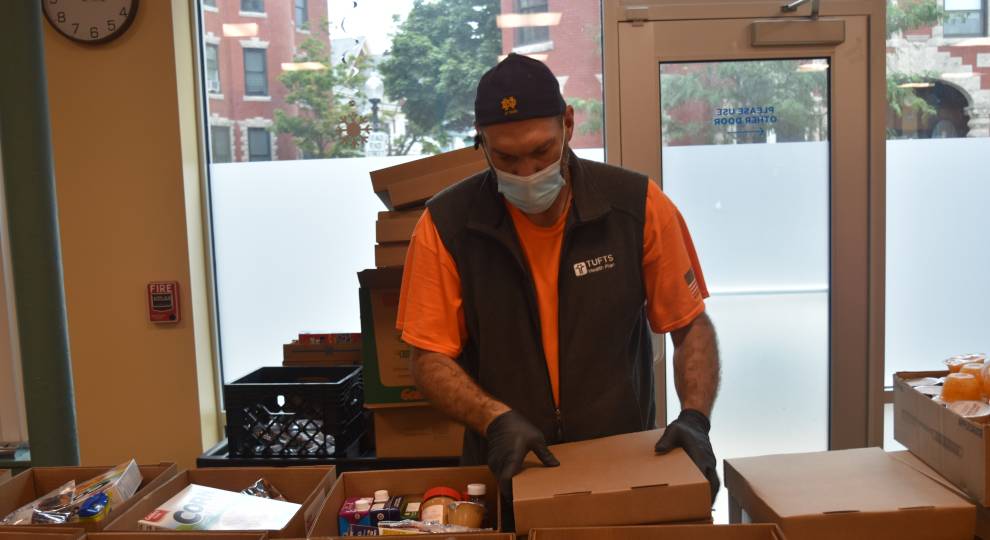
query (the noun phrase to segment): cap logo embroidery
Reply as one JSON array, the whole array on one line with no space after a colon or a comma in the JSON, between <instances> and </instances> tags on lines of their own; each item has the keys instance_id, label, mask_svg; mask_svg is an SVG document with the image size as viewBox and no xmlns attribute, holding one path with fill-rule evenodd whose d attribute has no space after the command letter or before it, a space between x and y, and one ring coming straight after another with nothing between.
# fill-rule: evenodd
<instances>
[{"instance_id":1,"label":"cap logo embroidery","mask_svg":"<svg viewBox=\"0 0 990 540\"><path fill-rule=\"evenodd\" d=\"M510 96L501 100L501 107L503 112L506 116L517 113L517 101L514 96Z\"/></svg>"}]
</instances>

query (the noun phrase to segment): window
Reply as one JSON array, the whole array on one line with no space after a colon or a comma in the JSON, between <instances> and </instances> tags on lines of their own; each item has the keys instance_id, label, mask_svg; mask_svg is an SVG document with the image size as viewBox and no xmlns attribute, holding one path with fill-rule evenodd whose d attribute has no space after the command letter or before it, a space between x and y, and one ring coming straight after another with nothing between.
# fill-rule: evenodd
<instances>
[{"instance_id":1,"label":"window","mask_svg":"<svg viewBox=\"0 0 990 540\"><path fill-rule=\"evenodd\" d=\"M308 10L307 8L308 0L295 0L295 24L297 29L305 29L308 22Z\"/></svg>"},{"instance_id":2,"label":"window","mask_svg":"<svg viewBox=\"0 0 990 540\"><path fill-rule=\"evenodd\" d=\"M231 148L231 131L230 127L224 126L211 126L210 133L211 157L213 163L228 163L232 161Z\"/></svg>"},{"instance_id":3,"label":"window","mask_svg":"<svg viewBox=\"0 0 990 540\"><path fill-rule=\"evenodd\" d=\"M271 140L269 132L266 128L248 128L248 139L249 161L270 161L272 157L271 152Z\"/></svg>"},{"instance_id":4,"label":"window","mask_svg":"<svg viewBox=\"0 0 990 540\"><path fill-rule=\"evenodd\" d=\"M244 48L245 95L250 96L269 96L267 72L267 51L264 49Z\"/></svg>"},{"instance_id":5,"label":"window","mask_svg":"<svg viewBox=\"0 0 990 540\"><path fill-rule=\"evenodd\" d=\"M206 81L207 91L213 94L217 94L221 93L220 75L218 59L219 53L219 45L213 44L207 44L205 48L206 66L205 64L206 76Z\"/></svg>"},{"instance_id":6,"label":"window","mask_svg":"<svg viewBox=\"0 0 990 540\"><path fill-rule=\"evenodd\" d=\"M264 4L264 0L240 0L240 12L261 13L265 12Z\"/></svg>"},{"instance_id":7,"label":"window","mask_svg":"<svg viewBox=\"0 0 990 540\"><path fill-rule=\"evenodd\" d=\"M987 36L987 0L945 0L945 18L943 22L944 36L949 37Z\"/></svg>"},{"instance_id":8,"label":"window","mask_svg":"<svg viewBox=\"0 0 990 540\"><path fill-rule=\"evenodd\" d=\"M515 46L517 47L547 42L550 41L549 26L529 27L524 27L516 28L515 39ZM548 11L548 0L516 0L516 13L522 14L537 13L544 13Z\"/></svg>"},{"instance_id":9,"label":"window","mask_svg":"<svg viewBox=\"0 0 990 540\"><path fill-rule=\"evenodd\" d=\"M203 0L203 6L206 7L213 8L217 8L216 0Z\"/></svg>"}]
</instances>

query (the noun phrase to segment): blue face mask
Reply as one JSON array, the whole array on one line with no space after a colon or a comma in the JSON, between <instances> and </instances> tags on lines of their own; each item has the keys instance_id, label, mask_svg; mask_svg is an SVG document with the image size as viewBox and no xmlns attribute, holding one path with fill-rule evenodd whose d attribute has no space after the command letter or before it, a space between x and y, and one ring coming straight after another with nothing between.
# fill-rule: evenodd
<instances>
[{"instance_id":1,"label":"blue face mask","mask_svg":"<svg viewBox=\"0 0 990 540\"><path fill-rule=\"evenodd\" d=\"M503 194L507 200L522 211L529 214L538 214L547 210L556 199L565 183L561 169L564 148L566 143L566 136L562 142L560 158L547 167L529 176L519 176L496 168L488 156L489 162L496 175L499 192Z\"/></svg>"}]
</instances>

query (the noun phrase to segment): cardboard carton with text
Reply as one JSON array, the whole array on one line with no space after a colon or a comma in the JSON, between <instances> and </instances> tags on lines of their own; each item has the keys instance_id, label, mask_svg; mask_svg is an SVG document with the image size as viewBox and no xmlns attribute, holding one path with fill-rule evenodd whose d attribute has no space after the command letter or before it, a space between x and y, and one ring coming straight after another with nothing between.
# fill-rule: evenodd
<instances>
[{"instance_id":1,"label":"cardboard carton with text","mask_svg":"<svg viewBox=\"0 0 990 540\"><path fill-rule=\"evenodd\" d=\"M436 457L460 456L463 444L464 428L461 424L448 418L425 402L416 403L379 405L372 404L365 406L373 411L376 451L376 455L381 458Z\"/></svg>"}]
</instances>

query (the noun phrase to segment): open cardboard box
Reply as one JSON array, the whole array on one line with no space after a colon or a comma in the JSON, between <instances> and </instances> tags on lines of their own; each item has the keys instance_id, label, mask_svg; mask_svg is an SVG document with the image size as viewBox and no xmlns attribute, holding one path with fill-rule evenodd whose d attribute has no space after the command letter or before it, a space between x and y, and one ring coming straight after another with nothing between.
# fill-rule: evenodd
<instances>
[{"instance_id":1,"label":"open cardboard box","mask_svg":"<svg viewBox=\"0 0 990 540\"><path fill-rule=\"evenodd\" d=\"M460 456L462 452L464 426L441 413L425 402L380 405L370 404L365 407L373 411L376 455L381 458L437 457Z\"/></svg>"},{"instance_id":2,"label":"open cardboard box","mask_svg":"<svg viewBox=\"0 0 990 540\"><path fill-rule=\"evenodd\" d=\"M69 527L62 527L56 528L48 526L12 526L8 527L0 528L0 540L27 540L31 539L44 540L78 540L88 536L85 529Z\"/></svg>"},{"instance_id":3,"label":"open cardboard box","mask_svg":"<svg viewBox=\"0 0 990 540\"><path fill-rule=\"evenodd\" d=\"M486 485L486 505L489 511L489 522L494 514L496 530L501 528L501 515L497 484L494 477L486 466L465 467L435 468L348 472L342 473L330 492L311 532L310 537L332 537L341 535L338 522L339 511L346 499L352 497L372 496L376 490L388 490L391 495L421 495L431 488L439 486L448 486L464 493L468 484L475 483L482 483ZM470 534L473 540L479 533Z\"/></svg>"},{"instance_id":4,"label":"open cardboard box","mask_svg":"<svg viewBox=\"0 0 990 540\"><path fill-rule=\"evenodd\" d=\"M680 540L684 539L699 540L786 540L776 524L747 524L745 525L669 525L614 527L565 528L549 529L534 529L530 531L529 540Z\"/></svg>"},{"instance_id":5,"label":"open cardboard box","mask_svg":"<svg viewBox=\"0 0 990 540\"><path fill-rule=\"evenodd\" d=\"M331 466L306 466L302 467L273 467L194 469L184 471L145 496L127 511L120 514L105 530L109 532L143 532L139 521L191 484L196 484L231 491L239 492L252 484L260 478L265 478L280 491L289 502L301 504L301 508L283 529L276 531L267 531L271 538L306 537L335 480L335 468Z\"/></svg>"},{"instance_id":6,"label":"open cardboard box","mask_svg":"<svg viewBox=\"0 0 990 540\"><path fill-rule=\"evenodd\" d=\"M17 509L51 492L71 480L75 480L77 484L89 480L109 471L115 466L97 466L95 467L37 467L29 469L0 484L0 519ZM104 520L93 523L71 523L63 525L33 525L33 527L83 529L89 532L99 531L108 526L116 517L124 514L143 497L159 487L175 476L178 467L173 463L162 463L155 465L138 465L143 478L142 482L133 497L113 508L111 513ZM0 526L0 530L15 528Z\"/></svg>"},{"instance_id":7,"label":"open cardboard box","mask_svg":"<svg viewBox=\"0 0 990 540\"><path fill-rule=\"evenodd\" d=\"M465 148L432 156L370 172L373 189L389 210L408 208L419 205L447 187L484 170L488 167L483 151L472 148Z\"/></svg>"},{"instance_id":8,"label":"open cardboard box","mask_svg":"<svg viewBox=\"0 0 990 540\"><path fill-rule=\"evenodd\" d=\"M428 539L432 537L444 540L516 540L516 535L509 533L469 533L466 534L427 535L424 537ZM308 540L342 540L352 538L352 536L340 536L336 537L312 537Z\"/></svg>"},{"instance_id":9,"label":"open cardboard box","mask_svg":"<svg viewBox=\"0 0 990 540\"><path fill-rule=\"evenodd\" d=\"M521 473L513 479L514 513L517 534L525 534L536 528L658 524L671 522L704 521L711 519L710 485L684 451L679 449L665 455L656 455L653 449L663 430L654 430L585 441L554 445L549 448L561 463L559 467L545 468L530 453Z\"/></svg>"},{"instance_id":10,"label":"open cardboard box","mask_svg":"<svg viewBox=\"0 0 990 540\"><path fill-rule=\"evenodd\" d=\"M975 507L956 493L878 448L864 449L732 459L725 461L725 484L730 496L730 520L737 523L743 510L756 523L777 523L786 537L793 539L822 540L836 537L909 540L970 540L974 535Z\"/></svg>"},{"instance_id":11,"label":"open cardboard box","mask_svg":"<svg viewBox=\"0 0 990 540\"><path fill-rule=\"evenodd\" d=\"M12 477L12 472L8 469L0 469L0 484L8 480Z\"/></svg>"},{"instance_id":12,"label":"open cardboard box","mask_svg":"<svg viewBox=\"0 0 990 540\"><path fill-rule=\"evenodd\" d=\"M948 371L928 371L924 372L900 372L894 374L894 438L919 458L981 505L990 507L990 468L986 464L990 457L990 426L973 422L961 417L917 391L907 381L914 379L945 376Z\"/></svg>"},{"instance_id":13,"label":"open cardboard box","mask_svg":"<svg viewBox=\"0 0 990 540\"><path fill-rule=\"evenodd\" d=\"M88 534L84 540L266 540L267 534L263 532L216 532L200 533L188 531L184 532L110 532Z\"/></svg>"},{"instance_id":14,"label":"open cardboard box","mask_svg":"<svg viewBox=\"0 0 990 540\"><path fill-rule=\"evenodd\" d=\"M379 244L393 242L409 242L416 225L423 214L424 208L416 208L407 211L387 212L379 212L376 224L376 240Z\"/></svg>"},{"instance_id":15,"label":"open cardboard box","mask_svg":"<svg viewBox=\"0 0 990 540\"><path fill-rule=\"evenodd\" d=\"M395 328L403 269L399 267L367 270L358 273L361 320L364 394L366 404L385 404L423 401L423 395L416 389L412 375L410 362L412 347L401 340L401 333Z\"/></svg>"}]
</instances>

